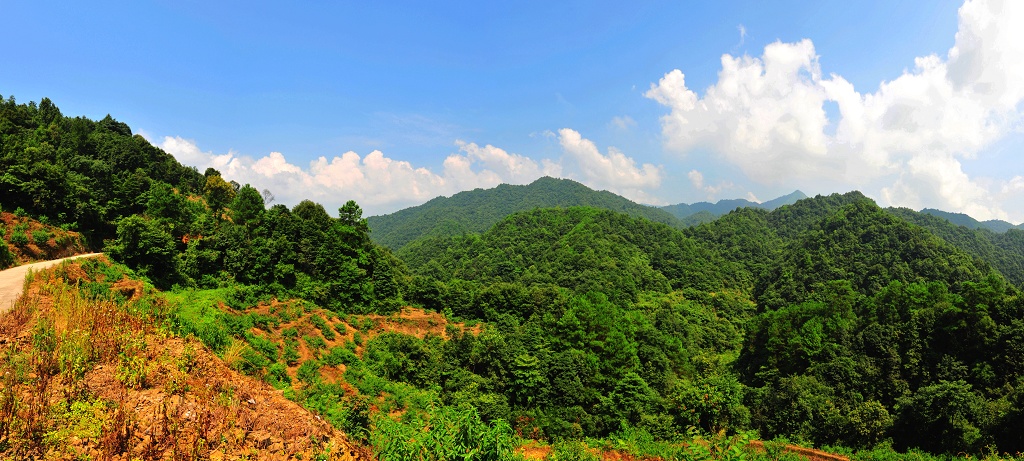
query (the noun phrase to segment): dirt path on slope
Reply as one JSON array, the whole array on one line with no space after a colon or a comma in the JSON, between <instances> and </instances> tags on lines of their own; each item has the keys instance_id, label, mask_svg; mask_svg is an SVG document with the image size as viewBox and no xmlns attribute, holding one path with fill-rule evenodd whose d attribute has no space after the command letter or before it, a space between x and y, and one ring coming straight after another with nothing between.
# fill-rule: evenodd
<instances>
[{"instance_id":1,"label":"dirt path on slope","mask_svg":"<svg viewBox=\"0 0 1024 461\"><path fill-rule=\"evenodd\" d=\"M0 315L4 314L13 307L14 303L22 293L24 285L25 278L29 270L38 271L58 264L63 261L72 259L96 256L103 253L88 253L54 260L46 261L23 265L0 271Z\"/></svg>"}]
</instances>

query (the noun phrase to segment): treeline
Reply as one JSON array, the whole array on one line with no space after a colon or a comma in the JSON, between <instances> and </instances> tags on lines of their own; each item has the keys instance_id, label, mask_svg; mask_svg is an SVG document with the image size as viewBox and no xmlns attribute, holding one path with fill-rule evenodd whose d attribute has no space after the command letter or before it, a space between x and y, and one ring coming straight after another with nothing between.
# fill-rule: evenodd
<instances>
[{"instance_id":1,"label":"treeline","mask_svg":"<svg viewBox=\"0 0 1024 461\"><path fill-rule=\"evenodd\" d=\"M337 218L330 216L322 205L305 200L291 209L281 204L266 209L262 194L248 184L236 190L213 171L208 171L204 197L190 198L177 193L164 184L154 183L142 214L125 217L117 221L116 238L107 243L107 251L110 256L129 265L161 287L181 286L207 288L237 284L247 287L239 291L242 303L254 303L261 299L299 297L340 312L392 311L399 306L402 266L387 250L375 245L369 240L366 222L358 205L351 200L339 209Z\"/></svg>"},{"instance_id":2,"label":"treeline","mask_svg":"<svg viewBox=\"0 0 1024 461\"><path fill-rule=\"evenodd\" d=\"M26 213L49 224L60 225L82 232L93 246L99 247L103 239L113 236L115 221L122 217L145 212L148 191L155 182L169 184L182 193L197 193L202 190L205 178L193 167L185 167L164 151L153 146L141 136L133 134L127 125L108 116L97 122L84 117L67 117L46 97L38 103L18 104L12 96L7 99L0 98L0 192L3 206L9 210L21 209Z\"/></svg>"}]
</instances>

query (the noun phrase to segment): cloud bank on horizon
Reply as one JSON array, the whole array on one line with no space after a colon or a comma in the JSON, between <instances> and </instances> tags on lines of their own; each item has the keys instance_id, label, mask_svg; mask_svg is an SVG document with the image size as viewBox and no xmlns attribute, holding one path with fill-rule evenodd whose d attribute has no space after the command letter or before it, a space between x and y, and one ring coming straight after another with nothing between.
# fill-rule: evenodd
<instances>
[{"instance_id":1,"label":"cloud bank on horizon","mask_svg":"<svg viewBox=\"0 0 1024 461\"><path fill-rule=\"evenodd\" d=\"M661 169L651 164L636 165L635 161L614 148L609 148L607 154L602 154L595 144L574 130L565 128L556 135L565 153L559 160L545 159L538 161L490 145L480 146L475 143L455 140L458 151L445 159L440 173L387 157L377 149L363 157L352 151L328 159L322 155L304 167L290 163L281 152L272 152L258 159L231 152L223 154L202 151L193 141L178 137L164 137L157 145L174 156L182 163L198 167L201 171L209 167L217 169L225 178L273 191L275 199L290 205L307 198L322 203L329 209L337 208L347 200L355 200L370 214L387 213L406 207L420 204L439 195L448 195L476 188L491 188L503 183L525 184L544 176L572 178L601 189L606 189L641 202L657 203L657 199L647 195L646 190L658 188L661 180Z\"/></svg>"},{"instance_id":2,"label":"cloud bank on horizon","mask_svg":"<svg viewBox=\"0 0 1024 461\"><path fill-rule=\"evenodd\" d=\"M1009 214L1006 206L1024 198L1024 175L1001 180L968 174L963 165L1005 137L1021 132L1024 103L1024 2L1008 0L968 0L960 9L955 44L943 55L917 57L913 68L869 91L858 89L838 74L823 75L812 40L770 43L759 57L723 55L717 81L700 94L687 86L683 70L670 70L643 95L669 110L661 119L662 145L673 155L666 160L685 162L688 155L703 151L728 164L754 184L783 185L829 184L835 191L859 189L886 205L937 208L969 214L979 219L1023 220L1024 214ZM258 158L232 153L205 152L193 142L179 137L164 137L158 144L185 164L220 169L226 178L272 190L280 202L292 204L306 197L321 202L331 209L352 198L371 214L386 213L442 195L503 183L526 184L544 175L569 178L648 204L669 204L660 191L666 179L665 166L639 162L611 145L602 150L575 129L564 128L545 134L556 140L562 156L538 160L493 146L453 139L457 152L448 154L439 172L388 157L377 149L363 156L351 151L332 158L322 157L298 166L277 151ZM709 185L701 171L684 167L688 177L675 179L711 196L736 187L729 180ZM638 124L630 115L620 115L610 121L607 129L628 130Z\"/></svg>"}]
</instances>

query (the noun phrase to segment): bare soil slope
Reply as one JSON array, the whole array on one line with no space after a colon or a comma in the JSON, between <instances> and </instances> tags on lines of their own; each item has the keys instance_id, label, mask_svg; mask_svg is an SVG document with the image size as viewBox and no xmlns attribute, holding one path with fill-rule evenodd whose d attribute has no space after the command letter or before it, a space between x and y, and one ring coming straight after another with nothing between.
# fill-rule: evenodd
<instances>
[{"instance_id":1,"label":"bare soil slope","mask_svg":"<svg viewBox=\"0 0 1024 461\"><path fill-rule=\"evenodd\" d=\"M33 276L28 291L8 314L0 316L0 347L4 356L0 368L0 459L25 459L36 457L51 459L311 459L372 460L367 449L348 442L346 436L261 381L237 373L197 341L172 336L163 326L168 319L158 297L146 296L143 283L127 279L101 257L94 260L66 263Z\"/></svg>"}]
</instances>

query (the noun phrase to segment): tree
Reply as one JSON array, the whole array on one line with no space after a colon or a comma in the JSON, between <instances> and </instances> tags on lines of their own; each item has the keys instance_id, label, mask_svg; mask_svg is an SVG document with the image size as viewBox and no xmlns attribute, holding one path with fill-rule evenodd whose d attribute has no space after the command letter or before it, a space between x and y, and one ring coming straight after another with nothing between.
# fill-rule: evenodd
<instances>
[{"instance_id":1,"label":"tree","mask_svg":"<svg viewBox=\"0 0 1024 461\"><path fill-rule=\"evenodd\" d=\"M210 208L217 214L235 198L235 190L233 186L218 175L212 176L207 176L204 191L204 195Z\"/></svg>"},{"instance_id":2,"label":"tree","mask_svg":"<svg viewBox=\"0 0 1024 461\"><path fill-rule=\"evenodd\" d=\"M166 287L178 277L178 260L173 237L165 231L155 222L136 215L132 215L122 219L117 223L116 239L107 246L106 251L112 258L127 265L140 273L151 278L155 284Z\"/></svg>"},{"instance_id":3,"label":"tree","mask_svg":"<svg viewBox=\"0 0 1024 461\"><path fill-rule=\"evenodd\" d=\"M246 183L245 187L240 188L230 206L232 221L236 224L244 226L250 226L262 216L265 211L265 206L263 197L257 190Z\"/></svg>"}]
</instances>

